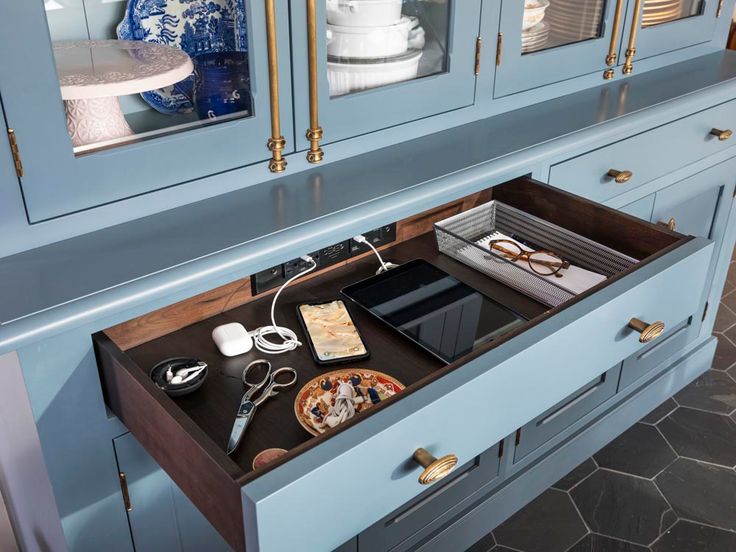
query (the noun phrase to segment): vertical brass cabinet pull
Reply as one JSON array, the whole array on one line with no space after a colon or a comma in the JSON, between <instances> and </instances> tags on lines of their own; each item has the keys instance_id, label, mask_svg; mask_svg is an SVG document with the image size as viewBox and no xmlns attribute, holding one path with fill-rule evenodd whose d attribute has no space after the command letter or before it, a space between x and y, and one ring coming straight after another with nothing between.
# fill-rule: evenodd
<instances>
[{"instance_id":1,"label":"vertical brass cabinet pull","mask_svg":"<svg viewBox=\"0 0 736 552\"><path fill-rule=\"evenodd\" d=\"M503 34L499 32L497 38L496 64L497 67L501 65L502 56L503 40Z\"/></svg>"},{"instance_id":2,"label":"vertical brass cabinet pull","mask_svg":"<svg viewBox=\"0 0 736 552\"><path fill-rule=\"evenodd\" d=\"M310 143L310 148L307 154L307 160L311 163L320 163L324 158L324 153L320 145L320 141L323 137L323 130L319 123L318 107L319 103L318 88L317 35L317 15L316 0L306 0L307 8L308 54L309 86L309 111L310 127L305 134Z\"/></svg>"},{"instance_id":3,"label":"vertical brass cabinet pull","mask_svg":"<svg viewBox=\"0 0 736 552\"><path fill-rule=\"evenodd\" d=\"M716 13L716 18L718 18L721 16L723 8L724 2L724 0L719 0L719 1Z\"/></svg>"},{"instance_id":4,"label":"vertical brass cabinet pull","mask_svg":"<svg viewBox=\"0 0 736 552\"><path fill-rule=\"evenodd\" d=\"M274 0L265 0L267 35L267 46L269 77L269 83L271 118L271 136L267 142L267 147L272 153L272 157L269 163L269 171L274 172L284 172L287 162L283 157L286 141L281 133L280 120L280 109L278 63L277 37Z\"/></svg>"},{"instance_id":5,"label":"vertical brass cabinet pull","mask_svg":"<svg viewBox=\"0 0 736 552\"><path fill-rule=\"evenodd\" d=\"M129 493L126 476L125 472L119 471L119 478L123 499L125 508L127 512L132 512L132 505L130 499Z\"/></svg>"},{"instance_id":6,"label":"vertical brass cabinet pull","mask_svg":"<svg viewBox=\"0 0 736 552\"><path fill-rule=\"evenodd\" d=\"M482 38L477 36L476 41L475 55L474 74L475 76L479 76L480 72L481 55L482 45Z\"/></svg>"},{"instance_id":7,"label":"vertical brass cabinet pull","mask_svg":"<svg viewBox=\"0 0 736 552\"><path fill-rule=\"evenodd\" d=\"M642 9L642 0L635 0L633 19L626 54L625 63L622 72L627 75L633 73L633 61L636 51L636 42Z\"/></svg>"},{"instance_id":8,"label":"vertical brass cabinet pull","mask_svg":"<svg viewBox=\"0 0 736 552\"><path fill-rule=\"evenodd\" d=\"M425 469L419 477L419 483L425 485L433 483L442 479L451 473L457 464L458 460L457 456L453 454L446 455L438 459L436 458L424 448L417 448L413 455L413 460Z\"/></svg>"},{"instance_id":9,"label":"vertical brass cabinet pull","mask_svg":"<svg viewBox=\"0 0 736 552\"><path fill-rule=\"evenodd\" d=\"M624 0L617 0L613 24L609 49L609 52L605 60L606 64L610 67L616 65L617 55L618 37Z\"/></svg>"}]
</instances>

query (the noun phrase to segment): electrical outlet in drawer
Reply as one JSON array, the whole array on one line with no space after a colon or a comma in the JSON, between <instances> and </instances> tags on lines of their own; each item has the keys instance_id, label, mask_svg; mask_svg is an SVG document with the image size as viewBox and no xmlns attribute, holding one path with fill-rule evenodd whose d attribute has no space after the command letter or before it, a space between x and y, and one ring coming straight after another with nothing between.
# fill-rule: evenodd
<instances>
[{"instance_id":1,"label":"electrical outlet in drawer","mask_svg":"<svg viewBox=\"0 0 736 552\"><path fill-rule=\"evenodd\" d=\"M713 245L708 239L685 236L523 177L493 189L494 199L623 253L638 261L587 291L551 309L438 252L435 237L429 233L394 245L385 252L396 264L423 257L483 293L522 312L529 321L452 364L445 365L360 310L351 311L372 356L360 365L393 375L408 387L402 392L322 435L311 437L295 419L293 403L300 385L325 374L303 347L271 360L275 366L293 366L299 374L299 385L260 406L240 449L230 457L224 449L243 390L239 378L227 374L258 355L254 352L234 361L218 355L209 335L214 325L235 320L255 320L267 317L271 298L265 297L124 352L103 331L94 336L107 403L153 457L236 550L258 551L331 550L415 499L427 489L419 476L440 480L455 461L461 467L642 348L665 327L673 327L699 310L699 295L689 291L703 288ZM335 296L344 286L375 273L375 258L367 257L296 284L276 313L281 322L298 328L294 303ZM181 355L184 349L212 366L205 384L192 395L174 399L162 393L147 372L158 359ZM276 446L289 451L272 464L254 471L250 466L256 453Z\"/></svg>"},{"instance_id":2,"label":"electrical outlet in drawer","mask_svg":"<svg viewBox=\"0 0 736 552\"><path fill-rule=\"evenodd\" d=\"M554 165L550 172L550 184L563 187L567 190L598 202L604 202L637 186L653 180L710 155L720 152L736 143L736 138L731 138L730 129L736 129L736 101L730 101L646 132Z\"/></svg>"}]
</instances>

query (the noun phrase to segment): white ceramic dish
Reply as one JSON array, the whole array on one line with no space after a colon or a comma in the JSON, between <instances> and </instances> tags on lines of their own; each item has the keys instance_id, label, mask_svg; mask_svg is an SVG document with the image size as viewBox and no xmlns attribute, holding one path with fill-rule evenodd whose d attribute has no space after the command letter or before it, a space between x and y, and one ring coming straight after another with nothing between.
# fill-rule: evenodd
<instances>
[{"instance_id":1,"label":"white ceramic dish","mask_svg":"<svg viewBox=\"0 0 736 552\"><path fill-rule=\"evenodd\" d=\"M399 22L401 18L402 0L326 0L327 10L327 23L334 25L357 27L380 27L393 25Z\"/></svg>"},{"instance_id":2,"label":"white ceramic dish","mask_svg":"<svg viewBox=\"0 0 736 552\"><path fill-rule=\"evenodd\" d=\"M351 62L339 62L328 60L327 75L331 97L337 96L378 87L394 83L411 80L417 77L419 64L422 55L422 51L411 50L395 59L355 60Z\"/></svg>"},{"instance_id":3,"label":"white ceramic dish","mask_svg":"<svg viewBox=\"0 0 736 552\"><path fill-rule=\"evenodd\" d=\"M328 56L343 58L372 58L396 56L404 53L410 48L419 50L423 48L425 40L424 30L417 26L418 20L412 17L403 16L398 24L382 27L369 28L365 27L348 27L327 24L327 50Z\"/></svg>"},{"instance_id":4,"label":"white ceramic dish","mask_svg":"<svg viewBox=\"0 0 736 552\"><path fill-rule=\"evenodd\" d=\"M525 0L524 12L522 26L522 30L526 30L540 23L544 18L546 10L550 5L548 0Z\"/></svg>"}]
</instances>

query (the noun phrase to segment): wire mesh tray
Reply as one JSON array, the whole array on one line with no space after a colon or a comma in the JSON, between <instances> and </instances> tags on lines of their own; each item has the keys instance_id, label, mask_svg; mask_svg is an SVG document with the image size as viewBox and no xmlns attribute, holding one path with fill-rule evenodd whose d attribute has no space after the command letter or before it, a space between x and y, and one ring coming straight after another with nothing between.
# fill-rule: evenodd
<instances>
[{"instance_id":1,"label":"wire mesh tray","mask_svg":"<svg viewBox=\"0 0 736 552\"><path fill-rule=\"evenodd\" d=\"M555 278L540 276L520 263L515 263L479 244L496 232L515 237L523 241L532 243L539 248L553 251L572 264L602 275L608 278L636 264L637 260L591 240L496 200L489 202L436 223L434 227L439 251L549 306L554 307L574 297L575 293L556 283Z\"/></svg>"}]
</instances>

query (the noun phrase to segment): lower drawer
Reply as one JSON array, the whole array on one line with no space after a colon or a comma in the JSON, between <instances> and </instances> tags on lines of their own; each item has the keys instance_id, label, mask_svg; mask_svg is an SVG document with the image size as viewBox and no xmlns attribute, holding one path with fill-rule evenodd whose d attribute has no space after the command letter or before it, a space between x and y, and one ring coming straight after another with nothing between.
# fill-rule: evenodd
<instances>
[{"instance_id":1,"label":"lower drawer","mask_svg":"<svg viewBox=\"0 0 736 552\"><path fill-rule=\"evenodd\" d=\"M414 536L427 534L447 521L453 507L482 487L498 479L500 462L498 444L485 452L456 470L452 475L444 480L442 485L434 486L360 534L358 541L360 551L378 552L391 550L397 552L406 548L402 543Z\"/></svg>"},{"instance_id":2,"label":"lower drawer","mask_svg":"<svg viewBox=\"0 0 736 552\"><path fill-rule=\"evenodd\" d=\"M684 348L690 342L698 336L700 325L700 318L691 317L670 330L663 336L623 362L618 389L623 390L638 380L661 363Z\"/></svg>"},{"instance_id":3,"label":"lower drawer","mask_svg":"<svg viewBox=\"0 0 736 552\"><path fill-rule=\"evenodd\" d=\"M593 379L574 393L564 399L518 430L516 444L514 451L514 461L517 462L536 450L548 441L611 397L616 393L621 368L619 364Z\"/></svg>"}]
</instances>

